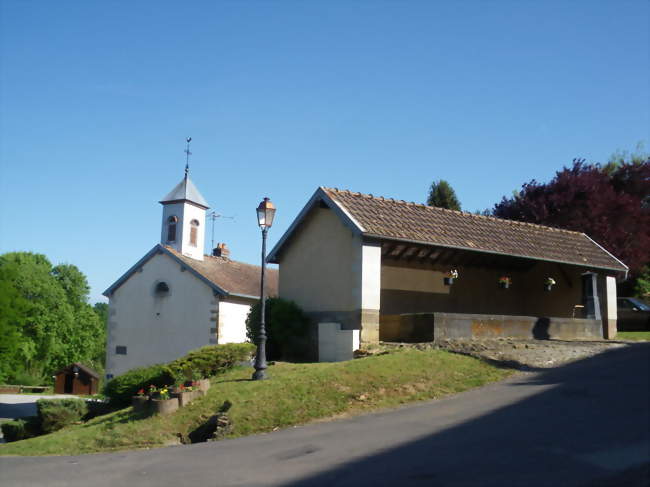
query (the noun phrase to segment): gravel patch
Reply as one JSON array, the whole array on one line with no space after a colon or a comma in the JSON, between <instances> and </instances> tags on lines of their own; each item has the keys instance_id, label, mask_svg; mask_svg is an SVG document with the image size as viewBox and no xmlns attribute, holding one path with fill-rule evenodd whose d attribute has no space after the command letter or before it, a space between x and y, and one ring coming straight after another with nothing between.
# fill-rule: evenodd
<instances>
[{"instance_id":1,"label":"gravel patch","mask_svg":"<svg viewBox=\"0 0 650 487\"><path fill-rule=\"evenodd\" d=\"M606 351L628 346L626 342L600 341L581 341L543 340L508 338L491 338L487 339L448 339L435 342L410 344L404 343L382 343L386 349L409 347L421 350L432 349L444 349L449 351L468 355L524 370L555 367L570 362L590 357Z\"/></svg>"}]
</instances>

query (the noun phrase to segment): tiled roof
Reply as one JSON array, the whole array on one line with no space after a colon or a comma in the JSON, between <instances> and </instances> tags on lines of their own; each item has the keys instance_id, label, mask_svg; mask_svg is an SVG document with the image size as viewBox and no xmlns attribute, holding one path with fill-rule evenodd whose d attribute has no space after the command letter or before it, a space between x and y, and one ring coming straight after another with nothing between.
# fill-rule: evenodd
<instances>
[{"instance_id":1,"label":"tiled roof","mask_svg":"<svg viewBox=\"0 0 650 487\"><path fill-rule=\"evenodd\" d=\"M240 295L259 298L260 292L260 267L253 265L231 260L224 257L204 256L204 260L200 261L183 255L172 248L165 246L164 248L202 276L229 294ZM267 296L278 296L278 269L267 268L265 276L265 288Z\"/></svg>"},{"instance_id":2,"label":"tiled roof","mask_svg":"<svg viewBox=\"0 0 650 487\"><path fill-rule=\"evenodd\" d=\"M470 213L445 209L331 188L320 188L358 226L361 233L366 236L405 241L536 259L555 261L590 267L626 271L627 267L598 244L582 233L533 224L477 215Z\"/></svg>"},{"instance_id":3,"label":"tiled roof","mask_svg":"<svg viewBox=\"0 0 650 487\"><path fill-rule=\"evenodd\" d=\"M52 375L58 375L64 372L68 372L68 371L72 372L75 365L77 368L93 378L98 379L100 378L99 374L95 371L87 367L80 363L74 363L57 371Z\"/></svg>"}]
</instances>

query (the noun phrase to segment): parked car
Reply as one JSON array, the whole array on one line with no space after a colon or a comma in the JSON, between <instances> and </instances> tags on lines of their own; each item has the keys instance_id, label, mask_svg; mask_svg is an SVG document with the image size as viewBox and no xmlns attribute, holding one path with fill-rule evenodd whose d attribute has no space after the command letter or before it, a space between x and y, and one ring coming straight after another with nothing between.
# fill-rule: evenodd
<instances>
[{"instance_id":1,"label":"parked car","mask_svg":"<svg viewBox=\"0 0 650 487\"><path fill-rule=\"evenodd\" d=\"M637 298L629 297L621 297L617 299L617 328L621 331L629 331L650 330L650 306L644 302Z\"/></svg>"}]
</instances>

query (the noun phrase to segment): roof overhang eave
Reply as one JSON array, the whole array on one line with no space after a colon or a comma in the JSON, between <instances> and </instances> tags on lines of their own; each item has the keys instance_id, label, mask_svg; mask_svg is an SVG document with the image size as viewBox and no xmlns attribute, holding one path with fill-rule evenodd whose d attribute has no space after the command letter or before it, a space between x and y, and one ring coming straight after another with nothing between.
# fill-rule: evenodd
<instances>
[{"instance_id":1,"label":"roof overhang eave","mask_svg":"<svg viewBox=\"0 0 650 487\"><path fill-rule=\"evenodd\" d=\"M588 268L593 268L612 271L618 273L624 273L627 277L628 267L613 256L611 256L623 266L623 268L606 267L598 265L580 263L556 259L542 258L531 256L479 249L470 247L456 246L447 245L423 241L394 237L390 237L382 235L368 233L364 233L363 237L386 241L392 241L422 245L434 247L439 247L496 255L519 258L577 266ZM610 255L608 251L604 250Z\"/></svg>"}]
</instances>

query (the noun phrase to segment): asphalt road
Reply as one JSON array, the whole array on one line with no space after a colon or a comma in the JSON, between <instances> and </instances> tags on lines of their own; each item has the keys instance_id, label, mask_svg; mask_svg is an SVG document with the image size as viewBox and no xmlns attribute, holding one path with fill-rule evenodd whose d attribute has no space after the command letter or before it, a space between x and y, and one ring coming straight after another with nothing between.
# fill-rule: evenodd
<instances>
[{"instance_id":1,"label":"asphalt road","mask_svg":"<svg viewBox=\"0 0 650 487\"><path fill-rule=\"evenodd\" d=\"M11 394L0 394L0 419L12 419L37 415L36 401L40 399L75 398L78 396L68 395L49 395Z\"/></svg>"},{"instance_id":2,"label":"asphalt road","mask_svg":"<svg viewBox=\"0 0 650 487\"><path fill-rule=\"evenodd\" d=\"M650 344L639 344L619 349L555 369L519 375L506 381L444 399L375 414L278 431L274 433L212 443L130 452L69 457L0 457L0 486L180 486L189 485L212 486L494 486L640 486L649 484L647 465L650 458Z\"/></svg>"}]
</instances>

